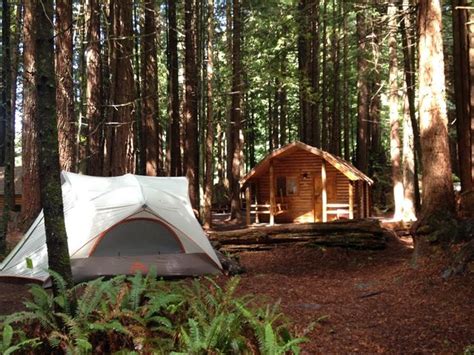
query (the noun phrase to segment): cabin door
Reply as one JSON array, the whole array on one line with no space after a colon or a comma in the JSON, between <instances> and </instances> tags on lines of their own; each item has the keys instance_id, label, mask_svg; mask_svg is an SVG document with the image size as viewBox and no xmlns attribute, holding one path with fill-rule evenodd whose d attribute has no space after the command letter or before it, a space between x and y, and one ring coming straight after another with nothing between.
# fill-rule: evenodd
<instances>
[{"instance_id":1,"label":"cabin door","mask_svg":"<svg viewBox=\"0 0 474 355\"><path fill-rule=\"evenodd\" d=\"M316 175L313 179L313 210L314 222L321 222L322 220L322 183L321 176Z\"/></svg>"}]
</instances>

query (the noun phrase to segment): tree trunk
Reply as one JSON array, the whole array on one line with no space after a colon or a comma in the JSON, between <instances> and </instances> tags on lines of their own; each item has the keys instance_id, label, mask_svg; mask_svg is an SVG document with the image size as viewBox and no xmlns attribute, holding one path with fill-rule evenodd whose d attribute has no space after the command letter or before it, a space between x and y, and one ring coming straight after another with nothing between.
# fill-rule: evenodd
<instances>
[{"instance_id":1,"label":"tree trunk","mask_svg":"<svg viewBox=\"0 0 474 355\"><path fill-rule=\"evenodd\" d=\"M441 32L442 22L440 0L421 0L418 7L419 57L419 101L420 123L421 143L423 162L423 192L422 219L435 218L442 220L454 216L454 199L448 138L444 72L443 43Z\"/></svg>"},{"instance_id":2,"label":"tree trunk","mask_svg":"<svg viewBox=\"0 0 474 355\"><path fill-rule=\"evenodd\" d=\"M17 91L18 76L20 65L20 40L22 37L23 4L19 1L16 5L14 28L14 30L9 30L12 32L11 35L10 45L11 49L11 63L10 78L11 82L10 86L11 108L11 117L10 115L11 124L10 131L12 135L11 145L9 149L10 157L5 161L10 161L13 171L10 176L12 181L10 194L5 192L6 199L10 199L11 207L15 206L15 211L16 213L15 198L16 189L14 183L16 179L14 175L15 153L15 139L16 125Z\"/></svg>"},{"instance_id":3,"label":"tree trunk","mask_svg":"<svg viewBox=\"0 0 474 355\"><path fill-rule=\"evenodd\" d=\"M470 126L471 134L471 176L474 177L474 15L471 10L469 21L469 29L468 33L469 37L469 69L470 75L469 73L470 83L470 110L471 128Z\"/></svg>"},{"instance_id":4,"label":"tree trunk","mask_svg":"<svg viewBox=\"0 0 474 355\"><path fill-rule=\"evenodd\" d=\"M403 221L416 221L416 214L415 173L416 173L415 166L415 153L413 131L411 122L408 93L406 89L404 94L403 137L403 160L402 164L404 193L403 200Z\"/></svg>"},{"instance_id":5,"label":"tree trunk","mask_svg":"<svg viewBox=\"0 0 474 355\"><path fill-rule=\"evenodd\" d=\"M279 93L280 119L280 125L279 129L280 133L280 146L286 145L288 138L287 132L288 126L288 102L286 84L282 82ZM286 66L286 56L281 59L281 69L282 77L286 77L287 73ZM252 169L255 165L255 154L251 164ZM256 135L253 129L252 132L253 137Z\"/></svg>"},{"instance_id":6,"label":"tree trunk","mask_svg":"<svg viewBox=\"0 0 474 355\"><path fill-rule=\"evenodd\" d=\"M390 152L393 190L394 204L394 212L393 219L398 221L402 219L404 195L403 186L401 164L401 145L399 131L399 115L398 70L397 43L396 35L397 31L397 8L395 0L391 0L388 6L387 12L389 31L388 43L389 47L389 91L388 95L389 105L390 131Z\"/></svg>"},{"instance_id":7,"label":"tree trunk","mask_svg":"<svg viewBox=\"0 0 474 355\"><path fill-rule=\"evenodd\" d=\"M204 201L204 228L208 229L212 227L212 210L213 188L213 157L214 135L214 129L213 90L213 74L214 68L213 63L214 55L213 50L214 28L214 0L207 0L207 84L207 118L206 127L205 172Z\"/></svg>"},{"instance_id":8,"label":"tree trunk","mask_svg":"<svg viewBox=\"0 0 474 355\"><path fill-rule=\"evenodd\" d=\"M332 43L333 55L332 53L333 61L333 86L332 119L332 126L330 150L334 155L340 155L341 128L340 121L340 85L339 87L340 82L339 75L340 69L339 64L340 60L339 39L340 41L339 34L340 28L339 22L340 14L338 13L340 8L340 1L338 6L335 0L333 0L333 24Z\"/></svg>"},{"instance_id":9,"label":"tree trunk","mask_svg":"<svg viewBox=\"0 0 474 355\"><path fill-rule=\"evenodd\" d=\"M199 152L197 138L198 140L197 93L198 87L196 55L196 13L195 0L185 0L185 78L184 117L185 141L184 147L185 171L189 186L189 195L192 207L197 211L199 208Z\"/></svg>"},{"instance_id":10,"label":"tree trunk","mask_svg":"<svg viewBox=\"0 0 474 355\"><path fill-rule=\"evenodd\" d=\"M143 51L142 76L142 102L143 108L142 123L141 146L140 150L144 159L146 175L153 176L160 175L162 170L160 164L161 138L159 121L158 98L158 80L157 57L157 40L158 36L157 29L154 1L150 0L144 1L144 30L142 35Z\"/></svg>"},{"instance_id":11,"label":"tree trunk","mask_svg":"<svg viewBox=\"0 0 474 355\"><path fill-rule=\"evenodd\" d=\"M240 9L240 0L233 0L233 20L232 43L232 89L231 126L233 140L228 153L232 160L231 173L229 177L231 200L231 218L240 221L242 217L240 199L240 187L241 157L242 146L241 135L242 95L243 88L241 60L241 35L242 25Z\"/></svg>"},{"instance_id":12,"label":"tree trunk","mask_svg":"<svg viewBox=\"0 0 474 355\"><path fill-rule=\"evenodd\" d=\"M299 82L300 117L299 130L301 140L306 143L311 144L312 138L312 123L310 115L310 103L308 95L309 91L309 86L310 74L309 76L311 49L308 33L310 32L308 10L308 0L300 0L298 4L298 15L299 19L298 36L298 60Z\"/></svg>"},{"instance_id":13,"label":"tree trunk","mask_svg":"<svg viewBox=\"0 0 474 355\"><path fill-rule=\"evenodd\" d=\"M3 165L5 166L4 175L4 202L2 216L0 223L0 254L4 254L6 250L6 240L8 229L8 225L10 217L10 213L13 209L15 204L14 177L14 123L12 120L12 99L11 94L12 78L10 74L12 69L11 64L11 44L10 40L11 34L11 17L10 8L8 0L2 0L2 93L1 103L2 107L2 119L4 126L4 146L2 147L3 153Z\"/></svg>"},{"instance_id":14,"label":"tree trunk","mask_svg":"<svg viewBox=\"0 0 474 355\"><path fill-rule=\"evenodd\" d=\"M341 247L357 249L369 249L373 250L384 249L386 244L386 231L380 226L380 222L375 220L347 220L327 223L288 224L261 228L251 228L229 231L218 231L210 233L210 240L217 245L220 250L231 252L246 250L263 250L278 246L301 244L312 244L330 247Z\"/></svg>"},{"instance_id":15,"label":"tree trunk","mask_svg":"<svg viewBox=\"0 0 474 355\"><path fill-rule=\"evenodd\" d=\"M328 76L327 53L327 1L323 1L322 27L322 37L321 39L323 43L322 54L322 73L321 108L322 112L321 119L321 147L324 151L328 149L328 104L327 100L329 91L328 88Z\"/></svg>"},{"instance_id":16,"label":"tree trunk","mask_svg":"<svg viewBox=\"0 0 474 355\"><path fill-rule=\"evenodd\" d=\"M29 202L22 204L21 219L26 226L35 218L41 209L41 205L39 183L39 144L37 135L39 130L37 111L36 67L36 32L38 27L36 22L37 10L36 0L25 0L24 5L23 40L24 44L23 57L24 74L23 83L23 104L22 127L22 159L23 171L22 184L23 188L22 193L22 199Z\"/></svg>"},{"instance_id":17,"label":"tree trunk","mask_svg":"<svg viewBox=\"0 0 474 355\"><path fill-rule=\"evenodd\" d=\"M373 174L377 166L384 166L386 158L384 152L382 152L382 145L381 102L381 94L382 88L381 73L382 69L381 64L381 54L379 40L381 33L381 29L376 15L372 14L370 18L370 30L371 32L367 38L370 38L370 47L372 50L370 61L371 67L369 71L369 118L367 124L367 137L368 151L367 156L369 161L368 174ZM376 164L370 164L371 161Z\"/></svg>"},{"instance_id":18,"label":"tree trunk","mask_svg":"<svg viewBox=\"0 0 474 355\"><path fill-rule=\"evenodd\" d=\"M343 17L344 17L343 30L343 94L342 98L343 102L343 128L344 154L344 158L347 162L351 160L350 147L350 139L351 135L350 128L350 124L349 81L349 74L348 51L349 42L348 39L348 19L347 19L349 10L348 10L347 6L344 2Z\"/></svg>"},{"instance_id":19,"label":"tree trunk","mask_svg":"<svg viewBox=\"0 0 474 355\"><path fill-rule=\"evenodd\" d=\"M51 21L54 11L53 0L42 0L41 8L36 13L38 17L37 24L36 52L37 74L37 92L42 94L37 96L38 108L40 151L39 149L41 202L43 208L49 268L62 276L68 287L73 286L67 237L64 220L60 173L58 145L58 135L56 113L56 97L54 64L53 25ZM53 293L58 294L58 285L53 277ZM59 51L68 49L60 48Z\"/></svg>"},{"instance_id":20,"label":"tree trunk","mask_svg":"<svg viewBox=\"0 0 474 355\"><path fill-rule=\"evenodd\" d=\"M100 5L99 0L86 0L85 15L86 34L87 44L85 55L87 77L86 88L87 121L88 125L87 144L87 159L86 170L88 175L98 176L102 175L103 169L103 145L102 104L101 100L102 96L101 88L102 84L100 47Z\"/></svg>"},{"instance_id":21,"label":"tree trunk","mask_svg":"<svg viewBox=\"0 0 474 355\"><path fill-rule=\"evenodd\" d=\"M271 118L271 122L272 128L271 133L271 137L273 148L276 149L279 147L279 126L280 128L279 121L279 96L281 89L281 82L277 75L274 82L274 96L272 113Z\"/></svg>"},{"instance_id":22,"label":"tree trunk","mask_svg":"<svg viewBox=\"0 0 474 355\"><path fill-rule=\"evenodd\" d=\"M470 96L469 73L469 47L467 29L468 15L467 4L467 0L452 0L453 34L453 52L454 84L456 111L456 121L458 148L459 169L460 173L461 187L462 192L469 191L473 188L473 184L471 152L471 129Z\"/></svg>"},{"instance_id":23,"label":"tree trunk","mask_svg":"<svg viewBox=\"0 0 474 355\"><path fill-rule=\"evenodd\" d=\"M358 95L357 140L357 166L363 173L368 173L368 135L369 103L368 72L368 65L366 49L367 32L366 25L366 20L363 13L364 9L357 11L357 27L358 49L357 68L358 66L358 81L357 85L358 91Z\"/></svg>"},{"instance_id":24,"label":"tree trunk","mask_svg":"<svg viewBox=\"0 0 474 355\"><path fill-rule=\"evenodd\" d=\"M141 175L146 175L146 152L143 148L145 129L142 129L145 123L144 121L145 109L143 104L144 96L142 91L145 79L144 74L145 66L143 64L145 60L144 43L144 12L145 14L144 4L140 4L139 6L133 6L132 15L133 47L133 52L132 69L134 73L135 95L133 114L134 115L132 144L136 149L136 153L134 156L134 163L135 173Z\"/></svg>"},{"instance_id":25,"label":"tree trunk","mask_svg":"<svg viewBox=\"0 0 474 355\"><path fill-rule=\"evenodd\" d=\"M415 31L411 30L412 24L409 12L410 6L410 0L403 0L402 6L403 18L400 22L404 63L404 72L407 97L409 106L408 106L413 134L415 151L414 168L415 207L416 211L420 210L421 201L418 177L419 163L422 157L421 152L420 134L416 116L415 93L415 69L414 40L412 39Z\"/></svg>"},{"instance_id":26,"label":"tree trunk","mask_svg":"<svg viewBox=\"0 0 474 355\"><path fill-rule=\"evenodd\" d=\"M62 170L69 171L76 171L76 126L74 110L73 71L73 28L72 13L73 5L71 0L56 0L56 33L55 37L56 71L56 86L57 90L56 95L60 159L60 165Z\"/></svg>"},{"instance_id":27,"label":"tree trunk","mask_svg":"<svg viewBox=\"0 0 474 355\"><path fill-rule=\"evenodd\" d=\"M312 123L313 130L312 135L312 146L321 147L321 134L320 109L320 88L319 84L320 74L320 67L319 63L320 57L320 40L319 35L320 23L319 12L320 0L311 0L311 19L310 23L311 27L311 58L310 62L311 68L311 95L312 93L310 108L310 112L311 114L310 119Z\"/></svg>"},{"instance_id":28,"label":"tree trunk","mask_svg":"<svg viewBox=\"0 0 474 355\"><path fill-rule=\"evenodd\" d=\"M74 143L76 167L76 171L84 171L87 167L87 140L85 141L81 138L88 135L87 130L84 130L84 126L87 126L87 101L86 97L87 83L86 60L86 55L85 57L87 43L86 38L86 32L87 28L85 20L86 12L85 1L81 1L79 5L76 21L77 34L74 36L77 38L75 43L78 43L76 50L80 54L77 60L77 70L73 70L74 77L73 81L78 82L78 88L73 92L75 93L74 97L78 105L76 114L77 116L77 128L75 131L75 139Z\"/></svg>"},{"instance_id":29,"label":"tree trunk","mask_svg":"<svg viewBox=\"0 0 474 355\"><path fill-rule=\"evenodd\" d=\"M111 36L113 36L111 50L111 63L110 67L111 73L110 104L112 107L109 117L109 124L107 127L107 161L105 175L114 176L122 175L128 172L133 172L135 164L133 140L134 109L135 89L132 65L133 55L132 5L131 0L111 0L110 6L111 12L111 23L112 27Z\"/></svg>"},{"instance_id":30,"label":"tree trunk","mask_svg":"<svg viewBox=\"0 0 474 355\"><path fill-rule=\"evenodd\" d=\"M267 129L268 130L267 139L269 144L269 148L268 153L270 153L275 149L274 145L273 134L273 126L272 122L273 114L273 100L271 87L271 83L269 82L267 86L268 88L268 99L267 118L268 116Z\"/></svg>"},{"instance_id":31,"label":"tree trunk","mask_svg":"<svg viewBox=\"0 0 474 355\"><path fill-rule=\"evenodd\" d=\"M169 73L168 80L168 101L169 127L168 141L170 176L178 176L182 175L180 144L180 129L179 106L179 93L178 70L178 49L176 10L176 2L173 0L168 0L167 4L168 18L168 47L167 51L168 59L168 69Z\"/></svg>"}]
</instances>

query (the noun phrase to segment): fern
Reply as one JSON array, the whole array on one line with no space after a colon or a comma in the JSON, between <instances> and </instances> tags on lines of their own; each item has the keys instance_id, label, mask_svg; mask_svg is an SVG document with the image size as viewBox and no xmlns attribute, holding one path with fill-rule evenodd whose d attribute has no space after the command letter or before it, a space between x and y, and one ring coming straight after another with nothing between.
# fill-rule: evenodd
<instances>
[{"instance_id":1,"label":"fern","mask_svg":"<svg viewBox=\"0 0 474 355\"><path fill-rule=\"evenodd\" d=\"M67 284L61 275L53 270L49 269L48 271L50 275L53 280L53 284L57 287L57 296L53 298L54 303L57 304L64 313L71 314L75 311L75 297L71 297L71 290L69 290Z\"/></svg>"},{"instance_id":2,"label":"fern","mask_svg":"<svg viewBox=\"0 0 474 355\"><path fill-rule=\"evenodd\" d=\"M36 345L41 346L41 352L89 354L95 349L107 349L112 352L118 348L148 353L229 354L257 352L263 354L299 353L299 344L305 339L292 337L278 310L278 304L256 309L250 306L253 300L250 296L236 297L239 278L231 278L223 287L213 279L207 278L190 282L167 282L156 279L156 273L152 272L146 275L137 274L131 277L120 276L107 280L99 279L78 285L68 291L56 273L51 275L59 285L57 297L35 285L29 289L33 300L25 302L27 310L2 318L5 322L21 329L28 329L36 335L38 331L44 342L38 342L33 335L29 341L27 332L23 336L20 329L11 334L9 328L4 326L3 348L15 350L22 343L27 350ZM31 324L35 327L25 327Z\"/></svg>"},{"instance_id":3,"label":"fern","mask_svg":"<svg viewBox=\"0 0 474 355\"><path fill-rule=\"evenodd\" d=\"M0 353L6 355L12 354L16 352L29 349L33 349L40 344L39 338L27 339L26 340L22 339L14 345L14 336L22 338L24 334L20 331L15 331L10 324L6 323L3 326L2 336L0 344Z\"/></svg>"}]
</instances>

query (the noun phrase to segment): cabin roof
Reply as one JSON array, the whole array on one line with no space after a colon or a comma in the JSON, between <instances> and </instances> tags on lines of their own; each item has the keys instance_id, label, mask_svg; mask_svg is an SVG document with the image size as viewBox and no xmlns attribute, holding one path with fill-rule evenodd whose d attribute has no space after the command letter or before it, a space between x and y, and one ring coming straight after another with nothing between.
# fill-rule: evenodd
<instances>
[{"instance_id":1,"label":"cabin roof","mask_svg":"<svg viewBox=\"0 0 474 355\"><path fill-rule=\"evenodd\" d=\"M275 150L268 155L261 161L245 176L240 181L241 186L245 185L252 178L260 176L269 168L271 160L275 158L281 158L289 155L298 150L303 150L323 158L352 181L362 180L371 185L373 184L373 180L348 162L341 158L332 154L317 148L306 144L299 141L295 141Z\"/></svg>"}]
</instances>

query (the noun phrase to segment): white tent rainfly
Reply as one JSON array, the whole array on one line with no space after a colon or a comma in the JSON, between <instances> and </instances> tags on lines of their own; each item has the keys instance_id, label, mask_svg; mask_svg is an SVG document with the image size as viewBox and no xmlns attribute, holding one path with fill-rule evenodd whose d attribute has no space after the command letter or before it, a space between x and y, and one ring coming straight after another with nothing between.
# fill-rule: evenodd
<instances>
[{"instance_id":1,"label":"white tent rainfly","mask_svg":"<svg viewBox=\"0 0 474 355\"><path fill-rule=\"evenodd\" d=\"M149 271L153 266L160 276L189 276L219 273L222 268L216 254L195 217L189 201L187 179L183 177L156 177L140 176L128 174L116 177L96 177L62 172L62 189L64 204L65 221L74 280L78 282L98 277ZM0 278L5 277L23 278L45 282L49 279L47 251L43 213L41 212L23 238L0 265Z\"/></svg>"}]
</instances>

